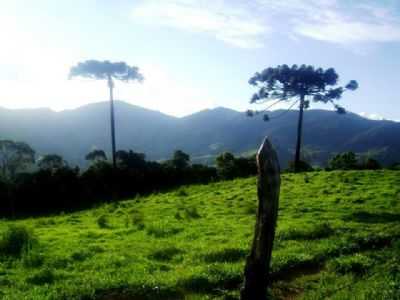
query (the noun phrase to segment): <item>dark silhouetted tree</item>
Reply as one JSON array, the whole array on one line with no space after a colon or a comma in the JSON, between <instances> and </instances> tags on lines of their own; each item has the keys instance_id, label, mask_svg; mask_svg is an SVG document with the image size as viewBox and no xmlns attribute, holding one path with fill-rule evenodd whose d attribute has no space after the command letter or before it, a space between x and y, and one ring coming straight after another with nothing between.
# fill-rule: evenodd
<instances>
[{"instance_id":1,"label":"dark silhouetted tree","mask_svg":"<svg viewBox=\"0 0 400 300\"><path fill-rule=\"evenodd\" d=\"M3 178L13 179L18 171L22 171L26 169L29 165L34 163L35 151L27 144L23 142L16 142L9 140L0 140L0 166Z\"/></svg>"},{"instance_id":2,"label":"dark silhouetted tree","mask_svg":"<svg viewBox=\"0 0 400 300\"><path fill-rule=\"evenodd\" d=\"M104 151L102 150L94 150L90 152L84 158L92 163L103 162L107 160L107 157Z\"/></svg>"},{"instance_id":3,"label":"dark silhouetted tree","mask_svg":"<svg viewBox=\"0 0 400 300\"><path fill-rule=\"evenodd\" d=\"M303 110L310 107L310 101L324 103L331 103L338 113L345 113L345 109L337 103L345 90L354 90L358 88L358 84L355 80L351 80L348 84L343 87L337 85L339 77L335 70L331 68L325 70L321 68L314 68L313 66L301 65L299 68L296 64L290 67L286 65L280 65L274 68L271 67L264 70L261 73L257 72L249 81L250 84L259 88L258 92L252 96L250 103L255 104L265 103L272 100L274 103L268 105L264 111L268 110L275 105L281 102L290 102L289 109L299 103L299 115L297 129L297 138L295 156L294 162L295 168L298 172L300 165L300 155L302 134L303 114ZM264 120L267 121L271 119L269 115L265 113ZM260 111L250 111L247 114L251 116Z\"/></svg>"},{"instance_id":4,"label":"dark silhouetted tree","mask_svg":"<svg viewBox=\"0 0 400 300\"><path fill-rule=\"evenodd\" d=\"M110 99L110 114L111 132L112 154L112 158L114 169L116 166L116 143L115 138L114 103L113 91L114 85L114 79L127 82L136 80L140 82L143 80L143 76L139 72L138 66L130 66L123 62L98 61L96 60L86 60L88 61L81 62L71 68L70 73L70 78L77 76L79 76L99 80L107 80L109 89Z\"/></svg>"},{"instance_id":5,"label":"dark silhouetted tree","mask_svg":"<svg viewBox=\"0 0 400 300\"><path fill-rule=\"evenodd\" d=\"M141 153L137 153L131 150L127 151L123 150L120 150L116 152L116 158L118 167L128 169L133 169L140 170L145 168L146 164L145 158L145 154Z\"/></svg>"},{"instance_id":6,"label":"dark silhouetted tree","mask_svg":"<svg viewBox=\"0 0 400 300\"><path fill-rule=\"evenodd\" d=\"M225 152L216 157L217 172L220 177L224 179L231 179L235 177L235 158L233 154L229 152Z\"/></svg>"},{"instance_id":7,"label":"dark silhouetted tree","mask_svg":"<svg viewBox=\"0 0 400 300\"><path fill-rule=\"evenodd\" d=\"M176 150L173 155L173 157L171 161L172 166L176 168L177 169L182 169L187 168L190 164L190 156L186 153L180 150Z\"/></svg>"},{"instance_id":8,"label":"dark silhouetted tree","mask_svg":"<svg viewBox=\"0 0 400 300\"><path fill-rule=\"evenodd\" d=\"M67 162L59 155L55 154L47 154L49 155L45 155L39 159L37 163L39 168L43 170L55 171L62 168L67 166Z\"/></svg>"}]
</instances>

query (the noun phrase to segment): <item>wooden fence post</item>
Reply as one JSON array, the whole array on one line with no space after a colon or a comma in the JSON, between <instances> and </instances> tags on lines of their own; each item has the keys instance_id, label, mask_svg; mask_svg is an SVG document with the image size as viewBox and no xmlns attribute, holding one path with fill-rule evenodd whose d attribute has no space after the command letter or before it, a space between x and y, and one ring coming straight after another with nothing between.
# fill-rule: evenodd
<instances>
[{"instance_id":1,"label":"wooden fence post","mask_svg":"<svg viewBox=\"0 0 400 300\"><path fill-rule=\"evenodd\" d=\"M268 139L266 137L257 154L258 180L257 186L258 190L258 208L254 236L251 251L247 259L244 274L244 282L242 287L240 296L241 300L264 300L267 296L267 287L269 283L269 270L277 220L280 190L280 167L277 155Z\"/></svg>"}]
</instances>

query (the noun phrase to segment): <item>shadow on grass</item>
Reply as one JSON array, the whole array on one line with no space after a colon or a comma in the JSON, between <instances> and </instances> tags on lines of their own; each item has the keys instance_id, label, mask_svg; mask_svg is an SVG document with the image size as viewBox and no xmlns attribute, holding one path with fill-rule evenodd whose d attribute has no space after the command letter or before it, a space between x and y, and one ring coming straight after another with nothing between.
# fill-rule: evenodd
<instances>
[{"instance_id":1,"label":"shadow on grass","mask_svg":"<svg viewBox=\"0 0 400 300\"><path fill-rule=\"evenodd\" d=\"M211 277L204 275L200 274L198 275L194 275L185 279L181 280L178 284L180 286L186 291L198 293L208 293L215 294L224 290L230 290L239 289L243 279L241 274L219 274L222 276L211 276Z\"/></svg>"},{"instance_id":2,"label":"shadow on grass","mask_svg":"<svg viewBox=\"0 0 400 300\"><path fill-rule=\"evenodd\" d=\"M173 259L176 256L184 253L184 251L175 247L168 247L166 248L160 249L155 251L149 255L149 258L152 259L159 261L169 261Z\"/></svg>"},{"instance_id":3,"label":"shadow on grass","mask_svg":"<svg viewBox=\"0 0 400 300\"><path fill-rule=\"evenodd\" d=\"M247 255L249 251L247 250L235 248L228 248L220 251L212 252L207 254L203 256L204 261L208 263L221 262L236 262L241 260L245 258Z\"/></svg>"},{"instance_id":4,"label":"shadow on grass","mask_svg":"<svg viewBox=\"0 0 400 300\"><path fill-rule=\"evenodd\" d=\"M353 221L361 223L387 223L396 222L400 221L400 214L390 213L387 212L373 213L365 211L359 211L361 212L356 212L349 215L344 218L349 221Z\"/></svg>"},{"instance_id":5,"label":"shadow on grass","mask_svg":"<svg viewBox=\"0 0 400 300\"><path fill-rule=\"evenodd\" d=\"M131 299L140 300L182 300L186 298L183 292L175 290L174 288L162 287L140 286L131 286L128 288L124 288L116 289L100 292L98 292L94 299L101 300L133 300ZM87 299L92 299L91 297Z\"/></svg>"}]
</instances>

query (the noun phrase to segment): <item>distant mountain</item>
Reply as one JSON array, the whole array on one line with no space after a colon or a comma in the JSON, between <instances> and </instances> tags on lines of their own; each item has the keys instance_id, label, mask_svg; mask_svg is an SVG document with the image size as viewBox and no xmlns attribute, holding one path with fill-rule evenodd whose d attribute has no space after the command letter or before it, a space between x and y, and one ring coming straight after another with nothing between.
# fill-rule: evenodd
<instances>
[{"instance_id":1,"label":"distant mountain","mask_svg":"<svg viewBox=\"0 0 400 300\"><path fill-rule=\"evenodd\" d=\"M137 152L144 152L148 159L159 160L169 158L174 150L180 149L190 154L195 161L212 162L215 155L225 151L230 151L236 154L248 153L256 150L264 137L268 134L277 149L283 165L292 158L296 136L297 111L274 111L270 113L271 121L263 122L260 115L250 119L244 113L222 107L204 110L182 118L174 117L119 101L115 103L117 149L131 149ZM52 153L59 153L72 164L85 165L84 156L93 149L103 149L110 153L109 102L100 102L75 109L57 112L47 109L35 109L13 110L0 108L0 139L4 138L28 142L39 154ZM322 164L335 153L350 150L359 153L369 153L387 164L400 160L400 123L391 121L380 121L370 120L352 113L341 115L325 110L310 110L305 112L304 123L304 155L315 164Z\"/></svg>"}]
</instances>

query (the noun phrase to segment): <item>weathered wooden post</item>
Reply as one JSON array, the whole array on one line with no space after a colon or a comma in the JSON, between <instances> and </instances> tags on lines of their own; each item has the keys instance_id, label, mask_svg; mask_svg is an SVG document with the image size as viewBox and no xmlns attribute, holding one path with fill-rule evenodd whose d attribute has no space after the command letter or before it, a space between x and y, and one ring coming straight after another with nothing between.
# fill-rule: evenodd
<instances>
[{"instance_id":1,"label":"weathered wooden post","mask_svg":"<svg viewBox=\"0 0 400 300\"><path fill-rule=\"evenodd\" d=\"M277 221L280 187L280 167L277 155L268 139L266 137L257 154L258 180L258 208L254 236L251 251L247 258L244 273L244 282L241 291L241 300L257 300L266 299L271 256L275 234L275 230Z\"/></svg>"}]
</instances>

